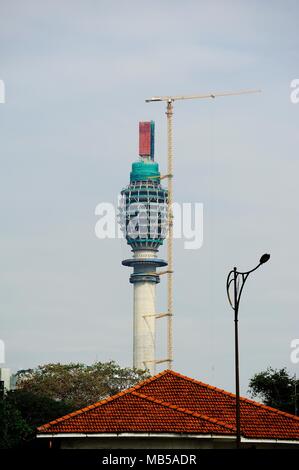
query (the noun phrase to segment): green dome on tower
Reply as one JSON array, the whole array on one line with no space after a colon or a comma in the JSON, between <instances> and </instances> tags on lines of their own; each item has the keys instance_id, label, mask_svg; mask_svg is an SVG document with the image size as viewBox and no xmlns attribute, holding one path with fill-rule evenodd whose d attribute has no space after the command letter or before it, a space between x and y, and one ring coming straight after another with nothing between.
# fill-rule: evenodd
<instances>
[{"instance_id":1,"label":"green dome on tower","mask_svg":"<svg viewBox=\"0 0 299 470\"><path fill-rule=\"evenodd\" d=\"M131 182L138 181L145 181L153 179L154 181L159 182L160 180L160 176L159 167L158 163L151 161L146 161L142 161L134 162L132 165L132 170L130 174L130 180Z\"/></svg>"}]
</instances>

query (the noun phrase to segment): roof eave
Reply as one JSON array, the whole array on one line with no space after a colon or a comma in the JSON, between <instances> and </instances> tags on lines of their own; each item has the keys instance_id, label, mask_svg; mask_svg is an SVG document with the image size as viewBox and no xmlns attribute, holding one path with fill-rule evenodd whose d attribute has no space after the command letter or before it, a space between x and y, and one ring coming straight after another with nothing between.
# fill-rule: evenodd
<instances>
[{"instance_id":1,"label":"roof eave","mask_svg":"<svg viewBox=\"0 0 299 470\"><path fill-rule=\"evenodd\" d=\"M233 435L202 434L180 433L171 433L167 432L163 433L156 432L121 432L119 433L41 433L37 434L36 438L88 438L95 437L108 438L106 437L121 438L131 437L135 438L142 437L153 438L157 437L162 438L172 438L177 437L181 438L214 439L220 439L235 440L235 436Z\"/></svg>"},{"instance_id":2,"label":"roof eave","mask_svg":"<svg viewBox=\"0 0 299 470\"><path fill-rule=\"evenodd\" d=\"M154 433L148 432L134 433L124 432L122 433L53 433L41 433L37 434L37 438L110 438L124 438L128 437L135 438L145 437L150 438L183 438L223 440L228 440L232 441L235 440L235 436L224 435L206 434L173 433ZM292 444L299 445L299 440L293 440L289 439L249 438L241 437L241 442L244 443L274 444Z\"/></svg>"}]
</instances>

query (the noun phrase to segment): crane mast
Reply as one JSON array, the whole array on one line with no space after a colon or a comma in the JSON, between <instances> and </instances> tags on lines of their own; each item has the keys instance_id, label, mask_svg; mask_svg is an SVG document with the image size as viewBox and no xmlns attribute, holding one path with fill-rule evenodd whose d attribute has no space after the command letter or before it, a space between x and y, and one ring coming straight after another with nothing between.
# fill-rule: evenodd
<instances>
[{"instance_id":1,"label":"crane mast","mask_svg":"<svg viewBox=\"0 0 299 470\"><path fill-rule=\"evenodd\" d=\"M179 100L204 99L229 96L258 93L262 91L259 89L250 89L246 90L232 91L216 93L212 92L207 94L189 95L163 96L155 96L145 100L146 103L163 101L167 103L166 107L167 125L167 175L164 176L168 178L168 208L167 212L168 218L167 260L168 264L167 275L167 313L156 317L167 316L168 320L167 331L167 357L165 360L155 361L158 363L167 362L169 369L172 369L173 365L173 270L173 213L172 209L173 201L173 102Z\"/></svg>"}]
</instances>

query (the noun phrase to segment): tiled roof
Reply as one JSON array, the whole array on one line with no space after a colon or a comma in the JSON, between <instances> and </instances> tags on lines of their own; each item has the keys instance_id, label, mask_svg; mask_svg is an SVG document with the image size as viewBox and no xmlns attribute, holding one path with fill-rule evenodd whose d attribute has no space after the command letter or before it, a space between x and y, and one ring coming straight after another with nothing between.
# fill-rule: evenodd
<instances>
[{"instance_id":1,"label":"tiled roof","mask_svg":"<svg viewBox=\"0 0 299 470\"><path fill-rule=\"evenodd\" d=\"M211 434L224 436L235 435L235 395L187 377L173 371L167 370L131 388L106 399L60 418L38 428L38 434L80 433L89 434L95 433L138 432ZM242 436L247 438L299 440L299 418L245 398L241 398L241 428Z\"/></svg>"}]
</instances>

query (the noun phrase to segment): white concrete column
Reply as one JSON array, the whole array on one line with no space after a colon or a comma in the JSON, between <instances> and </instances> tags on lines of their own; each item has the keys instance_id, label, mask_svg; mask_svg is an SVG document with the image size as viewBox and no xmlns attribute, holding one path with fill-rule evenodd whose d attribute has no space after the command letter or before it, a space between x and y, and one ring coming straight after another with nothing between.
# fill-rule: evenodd
<instances>
[{"instance_id":1,"label":"white concrete column","mask_svg":"<svg viewBox=\"0 0 299 470\"><path fill-rule=\"evenodd\" d=\"M155 321L156 309L155 307L156 283L148 281L134 282L134 297L133 346L133 363L134 367L142 369L146 368L150 371L151 375L155 375ZM156 256L152 251L148 252L145 250L134 254L136 258L141 258L145 259L150 257L152 258ZM156 270L153 266L136 266L134 272L140 272L144 273L148 272L152 272Z\"/></svg>"},{"instance_id":2,"label":"white concrete column","mask_svg":"<svg viewBox=\"0 0 299 470\"><path fill-rule=\"evenodd\" d=\"M155 292L156 284L153 282L136 282L134 285L134 323L133 328L134 332L133 343L133 361L134 367L142 369L146 368L150 371L151 375L155 375L155 303Z\"/></svg>"}]
</instances>

